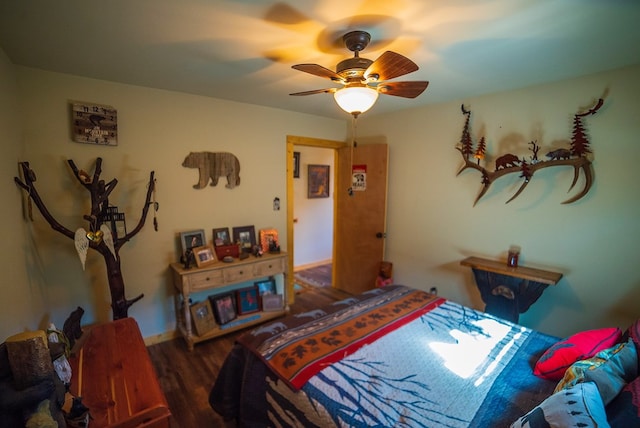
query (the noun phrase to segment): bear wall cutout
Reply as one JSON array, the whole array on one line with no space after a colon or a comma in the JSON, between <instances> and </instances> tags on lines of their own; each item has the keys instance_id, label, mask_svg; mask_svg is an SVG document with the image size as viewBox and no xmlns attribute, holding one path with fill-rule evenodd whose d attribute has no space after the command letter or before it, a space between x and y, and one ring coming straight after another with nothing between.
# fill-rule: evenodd
<instances>
[{"instance_id":1,"label":"bear wall cutout","mask_svg":"<svg viewBox=\"0 0 640 428\"><path fill-rule=\"evenodd\" d=\"M192 186L196 189L201 189L206 187L209 182L209 186L217 186L219 177L226 177L227 181L226 188L232 189L240 184L240 164L236 156L227 152L190 152L183 161L182 166L188 168L197 168L199 171L199 176L198 183Z\"/></svg>"}]
</instances>

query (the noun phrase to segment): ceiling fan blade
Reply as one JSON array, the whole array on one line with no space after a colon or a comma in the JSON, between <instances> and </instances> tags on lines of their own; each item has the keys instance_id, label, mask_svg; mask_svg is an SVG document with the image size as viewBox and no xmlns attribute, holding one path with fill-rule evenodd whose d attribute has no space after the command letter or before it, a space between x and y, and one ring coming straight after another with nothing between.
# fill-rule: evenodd
<instances>
[{"instance_id":1,"label":"ceiling fan blade","mask_svg":"<svg viewBox=\"0 0 640 428\"><path fill-rule=\"evenodd\" d=\"M421 94L427 87L429 83L428 81L405 81L401 82L382 82L376 87L379 93L388 95L397 96L408 98L415 98Z\"/></svg>"},{"instance_id":2,"label":"ceiling fan blade","mask_svg":"<svg viewBox=\"0 0 640 428\"><path fill-rule=\"evenodd\" d=\"M317 64L299 64L291 66L293 67L291 68L301 71L315 75L321 77L328 78L334 81L344 82L344 78L339 75L333 71Z\"/></svg>"},{"instance_id":3,"label":"ceiling fan blade","mask_svg":"<svg viewBox=\"0 0 640 428\"><path fill-rule=\"evenodd\" d=\"M386 51L368 67L364 74L364 78L374 78L378 81L383 81L388 80L410 73L419 69L419 67L410 59L400 54L390 51Z\"/></svg>"},{"instance_id":4,"label":"ceiling fan blade","mask_svg":"<svg viewBox=\"0 0 640 428\"><path fill-rule=\"evenodd\" d=\"M332 93L336 92L337 88L325 88L327 89L322 89L292 93L288 95L297 96L310 95L314 94L323 93Z\"/></svg>"}]
</instances>

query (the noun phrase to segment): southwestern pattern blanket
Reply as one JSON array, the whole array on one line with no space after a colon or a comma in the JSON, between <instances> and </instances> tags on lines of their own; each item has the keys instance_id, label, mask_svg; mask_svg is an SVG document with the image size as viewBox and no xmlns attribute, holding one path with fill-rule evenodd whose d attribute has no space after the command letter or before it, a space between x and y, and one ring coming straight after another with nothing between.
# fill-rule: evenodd
<instances>
[{"instance_id":1,"label":"southwestern pattern blanket","mask_svg":"<svg viewBox=\"0 0 640 428\"><path fill-rule=\"evenodd\" d=\"M227 420L236 420L240 427L266 426L342 427L505 427L537 405L552 392L555 382L537 378L532 372L533 364L542 353L558 339L440 298L431 301L434 307L336 362L319 365L320 370L297 390L269 364L257 350L272 335L264 330L275 329L284 340L288 322L295 324L293 331L304 329L306 323L322 324L326 320L326 331L331 331L333 315L358 303L375 301L376 296L410 293L406 287L392 286L379 289L381 294L369 294L321 309L327 315L290 317L259 327L236 344L222 367L210 394L210 405ZM286 342L273 344L274 349L288 349ZM383 307L391 301L377 301ZM247 345L249 339L257 341Z\"/></svg>"}]
</instances>

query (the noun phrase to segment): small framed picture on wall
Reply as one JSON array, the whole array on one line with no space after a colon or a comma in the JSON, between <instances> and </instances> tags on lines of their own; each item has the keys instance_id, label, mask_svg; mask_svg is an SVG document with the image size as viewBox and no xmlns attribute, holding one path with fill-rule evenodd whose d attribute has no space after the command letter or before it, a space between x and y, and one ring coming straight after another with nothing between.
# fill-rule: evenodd
<instances>
[{"instance_id":1,"label":"small framed picture on wall","mask_svg":"<svg viewBox=\"0 0 640 428\"><path fill-rule=\"evenodd\" d=\"M329 165L308 165L308 198L329 198Z\"/></svg>"}]
</instances>

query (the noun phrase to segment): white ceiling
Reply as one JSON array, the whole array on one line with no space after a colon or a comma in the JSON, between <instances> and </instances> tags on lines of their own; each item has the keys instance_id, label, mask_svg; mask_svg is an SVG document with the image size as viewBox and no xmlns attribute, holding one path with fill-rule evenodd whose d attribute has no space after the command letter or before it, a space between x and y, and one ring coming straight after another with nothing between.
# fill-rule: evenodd
<instances>
[{"instance_id":1,"label":"white ceiling","mask_svg":"<svg viewBox=\"0 0 640 428\"><path fill-rule=\"evenodd\" d=\"M354 29L370 32L373 41L361 55L374 60L387 49L403 54L419 64L420 70L394 80L429 80L431 85L415 100L383 95L368 114L375 114L555 81L640 63L640 0L331 0L296 0L279 2L263 0L0 0L0 46L13 63L35 68L148 87L171 90L338 118L345 118L328 93L293 98L289 93L337 86L329 80L291 69L295 63L316 63L333 70L339 61L353 55L342 44L341 35Z\"/></svg>"}]
</instances>

